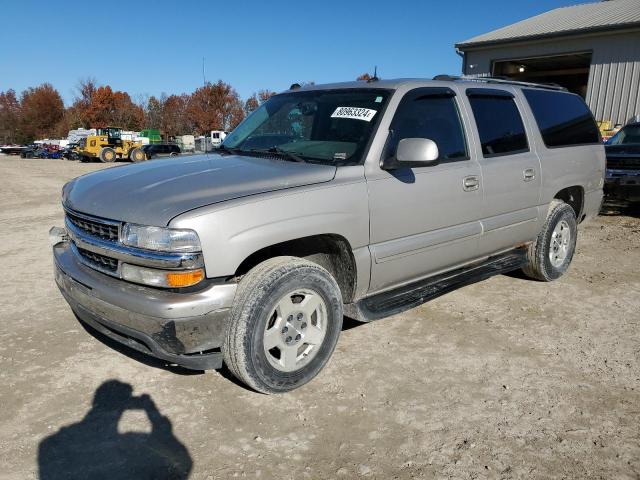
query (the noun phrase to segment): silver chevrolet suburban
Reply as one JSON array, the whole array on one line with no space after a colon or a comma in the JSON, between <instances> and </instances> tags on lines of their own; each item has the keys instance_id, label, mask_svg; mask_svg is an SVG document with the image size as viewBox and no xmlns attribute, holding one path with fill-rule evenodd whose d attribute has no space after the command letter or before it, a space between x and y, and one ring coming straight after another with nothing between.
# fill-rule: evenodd
<instances>
[{"instance_id":1,"label":"silver chevrolet suburban","mask_svg":"<svg viewBox=\"0 0 640 480\"><path fill-rule=\"evenodd\" d=\"M474 79L440 76L432 80L407 79L293 87L267 101L232 132L215 154L152 161L108 169L79 177L64 186L62 195L66 227L51 230L57 285L79 319L101 333L138 351L192 369L216 369L225 364L235 376L257 391L271 393L289 391L310 381L326 364L337 343L344 316L367 322L406 310L453 289L499 273L520 269L533 280L552 281L566 272L575 250L578 223L598 213L603 197L605 154L594 119L581 98L556 86L513 82L492 78Z\"/></svg>"}]
</instances>

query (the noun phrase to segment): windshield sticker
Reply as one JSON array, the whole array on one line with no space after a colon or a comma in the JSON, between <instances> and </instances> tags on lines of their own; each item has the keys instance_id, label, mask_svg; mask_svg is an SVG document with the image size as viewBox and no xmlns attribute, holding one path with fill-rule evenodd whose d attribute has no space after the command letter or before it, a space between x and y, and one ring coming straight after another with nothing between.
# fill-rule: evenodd
<instances>
[{"instance_id":1,"label":"windshield sticker","mask_svg":"<svg viewBox=\"0 0 640 480\"><path fill-rule=\"evenodd\" d=\"M383 99L383 97L382 96L378 96L377 98L376 96L375 103L381 103Z\"/></svg>"},{"instance_id":2,"label":"windshield sticker","mask_svg":"<svg viewBox=\"0 0 640 480\"><path fill-rule=\"evenodd\" d=\"M349 107L338 107L331 116L333 118L338 118L353 119L362 120L370 122L374 116L378 112L375 110L365 108Z\"/></svg>"},{"instance_id":3,"label":"windshield sticker","mask_svg":"<svg viewBox=\"0 0 640 480\"><path fill-rule=\"evenodd\" d=\"M334 153L333 159L336 160L346 160L347 156L348 155L344 152L336 152L338 153Z\"/></svg>"}]
</instances>

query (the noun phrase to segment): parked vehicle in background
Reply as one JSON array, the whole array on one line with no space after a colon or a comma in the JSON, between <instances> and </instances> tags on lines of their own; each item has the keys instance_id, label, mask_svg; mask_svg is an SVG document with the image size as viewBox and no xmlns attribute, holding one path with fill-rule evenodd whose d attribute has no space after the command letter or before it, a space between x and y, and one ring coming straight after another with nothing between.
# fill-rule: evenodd
<instances>
[{"instance_id":1,"label":"parked vehicle in background","mask_svg":"<svg viewBox=\"0 0 640 480\"><path fill-rule=\"evenodd\" d=\"M95 135L90 135L80 140L77 152L82 160L88 161L97 159L106 163L110 163L120 159L129 159L134 162L144 160L144 154L140 149L141 143L130 140L125 140L121 138L121 129L117 127L107 127L98 129Z\"/></svg>"},{"instance_id":2,"label":"parked vehicle in background","mask_svg":"<svg viewBox=\"0 0 640 480\"><path fill-rule=\"evenodd\" d=\"M29 146L19 145L4 145L0 147L0 153L1 153L9 155L19 155L24 151L29 148L31 148Z\"/></svg>"},{"instance_id":3,"label":"parked vehicle in background","mask_svg":"<svg viewBox=\"0 0 640 480\"><path fill-rule=\"evenodd\" d=\"M313 379L329 360L341 331L343 315L365 322L401 312L463 285L519 268L532 279L552 282L566 272L574 255L579 223L598 214L603 196L605 153L595 121L583 99L560 88L485 78L466 81L445 76L432 80L392 80L304 86L271 97L227 137L216 155L192 156L188 162L158 162L108 169L80 177L63 186L62 203L66 213L65 229L51 229L57 285L78 317L112 339L150 355L193 369L219 368L224 361L235 376L259 392L276 393L294 389ZM387 348L376 355L393 354Z\"/></svg>"},{"instance_id":4,"label":"parked vehicle in background","mask_svg":"<svg viewBox=\"0 0 640 480\"><path fill-rule=\"evenodd\" d=\"M222 143L226 137L229 133L225 131L215 131L215 130L210 132L210 136L212 148L219 148Z\"/></svg>"},{"instance_id":5,"label":"parked vehicle in background","mask_svg":"<svg viewBox=\"0 0 640 480\"><path fill-rule=\"evenodd\" d=\"M146 161L154 158L173 156L171 157L180 155L181 151L180 146L173 144L150 144L144 145L141 148L144 153Z\"/></svg>"},{"instance_id":6,"label":"parked vehicle in background","mask_svg":"<svg viewBox=\"0 0 640 480\"><path fill-rule=\"evenodd\" d=\"M79 143L70 143L65 147L60 150L60 152L62 157L68 160L77 161L81 159L80 155L78 154L77 149L79 147Z\"/></svg>"},{"instance_id":7,"label":"parked vehicle in background","mask_svg":"<svg viewBox=\"0 0 640 480\"><path fill-rule=\"evenodd\" d=\"M195 139L194 135L181 135L180 136L176 136L173 140L179 147L182 153L189 152L195 152Z\"/></svg>"},{"instance_id":8,"label":"parked vehicle in background","mask_svg":"<svg viewBox=\"0 0 640 480\"><path fill-rule=\"evenodd\" d=\"M37 158L58 159L62 158L62 154L60 149L58 145L38 144L34 144L23 150L20 154L21 158Z\"/></svg>"},{"instance_id":9,"label":"parked vehicle in background","mask_svg":"<svg viewBox=\"0 0 640 480\"><path fill-rule=\"evenodd\" d=\"M605 192L608 197L629 202L640 202L640 121L626 125L618 133L608 140L605 146L607 161L607 169L605 187Z\"/></svg>"},{"instance_id":10,"label":"parked vehicle in background","mask_svg":"<svg viewBox=\"0 0 640 480\"><path fill-rule=\"evenodd\" d=\"M159 130L157 129L145 129L139 132L139 137L143 137L148 139L148 143L160 143L162 142L162 138Z\"/></svg>"},{"instance_id":11,"label":"parked vehicle in background","mask_svg":"<svg viewBox=\"0 0 640 480\"><path fill-rule=\"evenodd\" d=\"M31 145L27 145L20 153L20 157L23 158L39 158L39 156L43 151L44 150L42 146L33 144Z\"/></svg>"}]
</instances>

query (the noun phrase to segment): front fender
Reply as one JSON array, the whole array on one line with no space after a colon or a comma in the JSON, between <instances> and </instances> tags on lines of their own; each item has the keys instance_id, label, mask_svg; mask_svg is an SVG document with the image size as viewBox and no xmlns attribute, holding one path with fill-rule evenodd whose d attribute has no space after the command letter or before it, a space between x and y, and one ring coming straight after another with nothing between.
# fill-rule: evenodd
<instances>
[{"instance_id":1,"label":"front fender","mask_svg":"<svg viewBox=\"0 0 640 480\"><path fill-rule=\"evenodd\" d=\"M321 234L335 234L344 237L350 244L353 250L367 246L369 241L369 221L367 187L363 175L349 175L345 172L330 183L279 191L247 197L197 209L178 216L170 222L170 227L194 229L199 235L202 245L207 278L232 276L243 261L253 253L266 247L290 240ZM343 167L338 171L356 169L362 172L362 167Z\"/></svg>"}]
</instances>

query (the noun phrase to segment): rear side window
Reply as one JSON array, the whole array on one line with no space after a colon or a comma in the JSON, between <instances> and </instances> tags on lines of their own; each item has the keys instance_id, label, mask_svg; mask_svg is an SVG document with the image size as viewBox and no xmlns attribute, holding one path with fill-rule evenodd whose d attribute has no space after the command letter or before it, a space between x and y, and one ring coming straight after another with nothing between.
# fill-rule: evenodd
<instances>
[{"instance_id":1,"label":"rear side window","mask_svg":"<svg viewBox=\"0 0 640 480\"><path fill-rule=\"evenodd\" d=\"M478 130L483 154L486 157L513 154L528 151L528 143L523 122L517 107L511 94L505 91L486 89L469 89L467 92Z\"/></svg>"},{"instance_id":2,"label":"rear side window","mask_svg":"<svg viewBox=\"0 0 640 480\"><path fill-rule=\"evenodd\" d=\"M399 141L406 138L423 138L433 140L438 147L440 162L468 159L465 136L455 99L453 91L447 88L422 88L411 91L404 96L394 116L390 129L392 135L386 151L391 154L395 153Z\"/></svg>"},{"instance_id":3,"label":"rear side window","mask_svg":"<svg viewBox=\"0 0 640 480\"><path fill-rule=\"evenodd\" d=\"M522 90L530 106L542 136L544 142L547 147L560 147L576 145L600 143L599 131L591 113L584 101L578 95L562 92L527 89Z\"/></svg>"}]
</instances>

